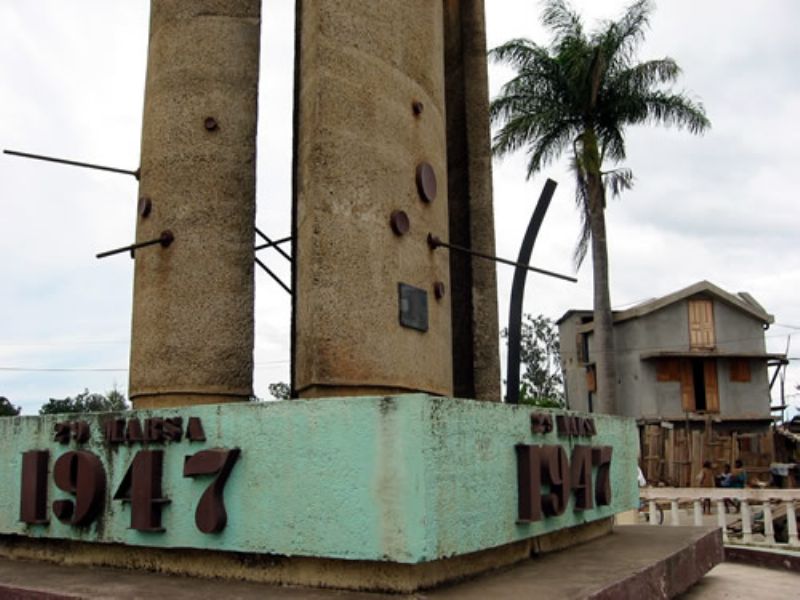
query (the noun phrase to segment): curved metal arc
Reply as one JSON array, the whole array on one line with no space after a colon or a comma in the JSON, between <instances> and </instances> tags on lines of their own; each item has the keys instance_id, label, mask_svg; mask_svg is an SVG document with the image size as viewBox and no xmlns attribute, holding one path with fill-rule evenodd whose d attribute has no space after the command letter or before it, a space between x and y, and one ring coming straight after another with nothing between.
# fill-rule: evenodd
<instances>
[{"instance_id":1,"label":"curved metal arc","mask_svg":"<svg viewBox=\"0 0 800 600\"><path fill-rule=\"evenodd\" d=\"M527 273L527 269L522 266L530 263L533 248L542 223L558 183L549 178L545 184L530 221L521 246L513 279L508 326L508 348L506 388L506 402L512 404L519 404L521 338L522 306Z\"/></svg>"}]
</instances>

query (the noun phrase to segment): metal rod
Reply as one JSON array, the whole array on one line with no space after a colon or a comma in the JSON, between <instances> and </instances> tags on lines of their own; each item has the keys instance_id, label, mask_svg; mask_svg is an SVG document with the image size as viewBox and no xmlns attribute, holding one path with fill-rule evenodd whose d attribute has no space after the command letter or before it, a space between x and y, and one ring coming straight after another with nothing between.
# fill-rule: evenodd
<instances>
[{"instance_id":1,"label":"metal rod","mask_svg":"<svg viewBox=\"0 0 800 600\"><path fill-rule=\"evenodd\" d=\"M498 257L468 249L460 246L444 242L434 235L430 233L428 235L428 244L433 249L443 247L460 252L466 253L474 256L512 266L523 268L530 271L549 276L572 282L579 281L573 277L534 267L530 265L512 261Z\"/></svg>"},{"instance_id":2,"label":"metal rod","mask_svg":"<svg viewBox=\"0 0 800 600\"><path fill-rule=\"evenodd\" d=\"M4 149L2 153L20 157L68 165L123 174L132 175L138 180L140 175L139 169L135 170L122 169L108 166L94 164L47 156L21 152L12 150Z\"/></svg>"},{"instance_id":3,"label":"metal rod","mask_svg":"<svg viewBox=\"0 0 800 600\"><path fill-rule=\"evenodd\" d=\"M269 275L288 293L292 296L292 290L272 271L260 260L257 258L255 258L255 262Z\"/></svg>"},{"instance_id":4,"label":"metal rod","mask_svg":"<svg viewBox=\"0 0 800 600\"><path fill-rule=\"evenodd\" d=\"M783 367L783 363L779 363L771 380L769 384L769 388L767 388L771 391L774 384L780 373L781 368Z\"/></svg>"},{"instance_id":5,"label":"metal rod","mask_svg":"<svg viewBox=\"0 0 800 600\"><path fill-rule=\"evenodd\" d=\"M171 231L165 229L158 238L138 243L100 253L95 256L99 259L129 251L133 253L137 249L159 244L166 249L174 240L174 236Z\"/></svg>"},{"instance_id":6,"label":"metal rod","mask_svg":"<svg viewBox=\"0 0 800 600\"><path fill-rule=\"evenodd\" d=\"M530 262L533 248L541 226L557 185L555 181L548 179L545 184L530 221L521 245L518 257L518 265L515 270L513 279L510 303L508 329L508 350L506 388L506 402L510 404L518 404L520 392L521 348L521 336L523 309L523 301L527 272L524 266Z\"/></svg>"},{"instance_id":7,"label":"metal rod","mask_svg":"<svg viewBox=\"0 0 800 600\"><path fill-rule=\"evenodd\" d=\"M254 251L257 251L275 246L286 243L292 241L293 238L290 235L289 237L281 238L277 240L274 240L271 242L256 246Z\"/></svg>"},{"instance_id":8,"label":"metal rod","mask_svg":"<svg viewBox=\"0 0 800 600\"><path fill-rule=\"evenodd\" d=\"M289 261L292 262L292 257L288 254L278 245L259 229L256 226L255 230L257 234L261 237L271 246L267 247L272 247Z\"/></svg>"}]
</instances>

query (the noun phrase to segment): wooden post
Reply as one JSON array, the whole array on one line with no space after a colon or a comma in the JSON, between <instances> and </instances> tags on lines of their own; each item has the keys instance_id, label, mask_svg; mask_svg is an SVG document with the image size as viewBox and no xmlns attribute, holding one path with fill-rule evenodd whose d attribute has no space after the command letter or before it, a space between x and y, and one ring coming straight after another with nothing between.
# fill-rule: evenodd
<instances>
[{"instance_id":1,"label":"wooden post","mask_svg":"<svg viewBox=\"0 0 800 600\"><path fill-rule=\"evenodd\" d=\"M667 462L667 479L670 485L676 485L675 460L675 451L674 447L675 441L675 435L674 428L668 430L666 442L666 448L665 455Z\"/></svg>"},{"instance_id":2,"label":"wooden post","mask_svg":"<svg viewBox=\"0 0 800 600\"><path fill-rule=\"evenodd\" d=\"M655 526L659 525L657 517L657 508L656 501L650 499L649 504L649 524Z\"/></svg>"}]
</instances>

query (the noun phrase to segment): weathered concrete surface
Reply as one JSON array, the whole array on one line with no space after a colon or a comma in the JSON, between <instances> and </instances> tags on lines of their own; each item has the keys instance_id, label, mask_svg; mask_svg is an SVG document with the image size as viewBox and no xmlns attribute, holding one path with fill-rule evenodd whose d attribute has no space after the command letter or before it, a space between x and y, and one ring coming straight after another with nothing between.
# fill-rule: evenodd
<instances>
[{"instance_id":1,"label":"weathered concrete surface","mask_svg":"<svg viewBox=\"0 0 800 600\"><path fill-rule=\"evenodd\" d=\"M635 464L637 431L632 419L595 415L597 434L592 439L531 433L529 407L413 395L397 398L345 398L316 401L232 404L85 416L92 434L89 443L61 445L51 439L54 425L62 416L0 418L0 463L7 467L0 471L0 534L101 543L96 553L103 560L103 544L163 548L191 548L271 555L317 557L415 564L492 549L608 518L638 505ZM610 475L613 493L610 505L575 511L572 497L564 514L531 523L518 522L517 444L563 445L569 455L576 444L613 447ZM102 516L88 527L80 528L58 521L51 513L48 525L27 525L19 521L22 452L48 449L51 464L66 451L79 448L99 456L108 479ZM162 493L171 501L162 512L163 533L130 530L130 506L112 498L136 453L142 449L163 449ZM229 520L224 532L205 535L195 527L194 510L210 479L183 477L184 457L207 448L234 448L242 449L223 493ZM203 442L104 444L102 421L119 417L201 418L207 439ZM47 482L48 503L70 496L57 489L50 476Z\"/></svg>"},{"instance_id":2,"label":"weathered concrete surface","mask_svg":"<svg viewBox=\"0 0 800 600\"><path fill-rule=\"evenodd\" d=\"M444 4L445 30L445 68L446 90L449 229L452 243L491 255L495 254L494 224L492 190L492 171L484 0L447 0ZM460 252L450 252L450 276L453 340L454 396L500 401L500 386L499 339L496 270L494 262L473 258Z\"/></svg>"},{"instance_id":3,"label":"weathered concrete surface","mask_svg":"<svg viewBox=\"0 0 800 600\"><path fill-rule=\"evenodd\" d=\"M655 310L644 309L655 303L647 303L615 314L614 328L617 351L618 390L619 414L637 418L682 420L686 417L681 400L681 385L679 381L657 381L656 361L644 359L643 355L660 351L690 353L688 300L679 296ZM726 419L764 419L764 428L770 418L768 373L766 368L764 326L773 318L765 313L759 319L753 312L732 306L730 301L718 296L726 293L705 281L678 292L695 291L712 300L715 327L716 347L709 357L716 355L717 382L721 416ZM588 328L581 323L583 317L592 317L588 311L568 312L559 323L562 362L566 373L566 389L570 407L575 410L589 410L585 361L581 357L577 344ZM730 381L731 359L725 354L740 353L763 356L750 360L751 378L750 382ZM593 360L594 336L589 332L589 361Z\"/></svg>"},{"instance_id":4,"label":"weathered concrete surface","mask_svg":"<svg viewBox=\"0 0 800 600\"><path fill-rule=\"evenodd\" d=\"M429 232L448 238L447 143L445 125L443 3L402 0L304 0L298 3L298 20L294 223L296 235L294 285L293 387L302 398L414 391L453 395L450 298L434 299L433 284L450 281L447 251L432 252L425 241ZM429 330L425 333L399 325L398 284L402 282L428 291ZM439 189L433 202L422 202L415 182L417 166L424 161L432 165ZM393 234L388 221L394 210L407 212L411 229L404 237ZM422 102L422 113L414 114L413 102Z\"/></svg>"},{"instance_id":5,"label":"weathered concrete surface","mask_svg":"<svg viewBox=\"0 0 800 600\"><path fill-rule=\"evenodd\" d=\"M740 563L758 567L785 570L800 574L800 550L789 548L764 547L727 544L725 548L726 561Z\"/></svg>"},{"instance_id":6,"label":"weathered concrete surface","mask_svg":"<svg viewBox=\"0 0 800 600\"><path fill-rule=\"evenodd\" d=\"M150 197L153 212L147 217L137 215L137 242L158 238L164 230L171 230L176 240L168 248L150 247L136 251L130 371L130 396L135 407L179 406L247 399L252 396L254 275L255 153L261 0L203 1L152 0L150 34L142 139L140 197ZM206 119L213 118L217 124L206 126Z\"/></svg>"},{"instance_id":7,"label":"weathered concrete surface","mask_svg":"<svg viewBox=\"0 0 800 600\"><path fill-rule=\"evenodd\" d=\"M694 586L681 596L681 600L787 600L797 597L800 586L800 572L784 572L736 563L724 562L713 569Z\"/></svg>"},{"instance_id":8,"label":"weathered concrete surface","mask_svg":"<svg viewBox=\"0 0 800 600\"><path fill-rule=\"evenodd\" d=\"M607 519L535 538L477 552L413 565L390 562L330 559L296 556L291 557L242 553L205 551L184 548L178 551L105 544L101 546L78 542L49 541L0 536L0 555L6 558L43 561L76 567L87 566L115 567L195 577L250 581L270 585L293 585L358 590L385 590L401 593L430 588L522 562L534 554L544 554L593 540L611 533L611 520Z\"/></svg>"},{"instance_id":9,"label":"weathered concrete surface","mask_svg":"<svg viewBox=\"0 0 800 600\"><path fill-rule=\"evenodd\" d=\"M384 595L268 586L241 582L223 582L105 569L70 568L31 562L0 560L0 595L14 588L21 598L39 598L43 596L26 596L23 590L62 594L68 597L125 599L146 597L193 598L301 598L320 599L344 597L351 598L484 599L491 598L499 600L538 597L557 599L599 598L630 599L671 597L690 586L721 559L721 539L718 532L685 528L660 529L657 535L646 527L622 527L613 534L571 549L530 560L510 569L442 589L417 593L413 596ZM704 580L688 597L791 598L796 590L799 576L747 567L722 565L712 575L723 570L725 579L710 578L710 587ZM741 595L725 596L695 595L695 590L715 590L719 584Z\"/></svg>"}]
</instances>

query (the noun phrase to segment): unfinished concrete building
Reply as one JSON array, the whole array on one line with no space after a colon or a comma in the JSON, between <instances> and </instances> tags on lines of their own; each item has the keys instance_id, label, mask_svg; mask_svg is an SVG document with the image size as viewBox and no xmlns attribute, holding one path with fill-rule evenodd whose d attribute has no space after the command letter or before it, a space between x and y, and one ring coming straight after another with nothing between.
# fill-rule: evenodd
<instances>
[{"instance_id":1,"label":"unfinished concrete building","mask_svg":"<svg viewBox=\"0 0 800 600\"><path fill-rule=\"evenodd\" d=\"M617 395L620 414L638 419L640 427L643 469L648 481L688 487L705 460L711 460L717 470L739 458L743 460L751 478L767 479L774 452L770 402L771 368L777 369L786 363L786 355L767 353L764 332L775 319L748 293L730 294L706 280L670 294L614 313L614 322L618 384ZM570 409L592 411L595 389L592 311L570 309L558 322L567 399Z\"/></svg>"}]
</instances>

